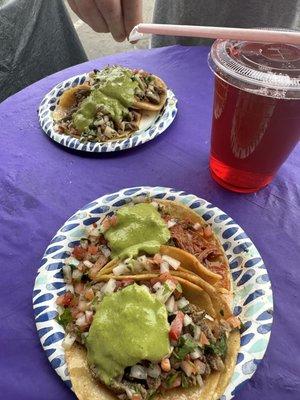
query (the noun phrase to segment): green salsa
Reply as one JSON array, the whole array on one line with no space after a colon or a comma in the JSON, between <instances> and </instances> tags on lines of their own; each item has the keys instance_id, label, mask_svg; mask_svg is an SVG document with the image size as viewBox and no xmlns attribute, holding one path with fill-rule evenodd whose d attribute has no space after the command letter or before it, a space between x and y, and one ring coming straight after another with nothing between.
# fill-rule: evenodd
<instances>
[{"instance_id":1,"label":"green salsa","mask_svg":"<svg viewBox=\"0 0 300 400\"><path fill-rule=\"evenodd\" d=\"M169 327L166 307L148 291L147 287L134 284L124 289L111 294L104 297L98 306L89 331L86 342L88 354L88 362L95 367L99 376L104 383L109 384L111 380L123 374L125 367L132 366L144 359L153 362L157 362L163 359L170 351L169 336L168 337Z\"/></svg>"},{"instance_id":2,"label":"green salsa","mask_svg":"<svg viewBox=\"0 0 300 400\"><path fill-rule=\"evenodd\" d=\"M139 252L143 251L149 254L154 254L158 252L161 245L166 243L170 238L170 233L164 221L161 217L159 213L151 203L142 203L131 206L125 206L121 208L116 212L117 220L117 225L110 228L106 231L104 235L112 251L112 257L126 258L127 257L133 257L139 254Z\"/></svg>"},{"instance_id":3,"label":"green salsa","mask_svg":"<svg viewBox=\"0 0 300 400\"><path fill-rule=\"evenodd\" d=\"M82 132L88 128L93 122L99 105L103 105L107 113L109 113L114 121L121 121L129 112L128 108L133 104L135 89L139 86L136 81L131 79L133 74L131 70L123 67L108 67L96 74L97 83L95 85L92 89L91 94L84 100L82 102L78 109L73 115L73 123L76 129Z\"/></svg>"}]
</instances>

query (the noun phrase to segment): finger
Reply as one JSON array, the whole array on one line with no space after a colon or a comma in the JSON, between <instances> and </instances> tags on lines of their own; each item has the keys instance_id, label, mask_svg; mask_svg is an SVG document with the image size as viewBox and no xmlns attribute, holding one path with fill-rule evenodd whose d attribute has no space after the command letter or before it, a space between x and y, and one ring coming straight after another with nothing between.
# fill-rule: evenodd
<instances>
[{"instance_id":1,"label":"finger","mask_svg":"<svg viewBox=\"0 0 300 400\"><path fill-rule=\"evenodd\" d=\"M99 32L109 32L109 29L107 25L94 0L75 0L75 5L81 17L80 18L90 26L94 31ZM76 13L78 16L77 12Z\"/></svg>"},{"instance_id":2,"label":"finger","mask_svg":"<svg viewBox=\"0 0 300 400\"><path fill-rule=\"evenodd\" d=\"M142 22L143 19L142 14L142 0L122 0L123 19L124 19L125 32L128 39L130 33L134 27L136 25Z\"/></svg>"},{"instance_id":3,"label":"finger","mask_svg":"<svg viewBox=\"0 0 300 400\"><path fill-rule=\"evenodd\" d=\"M82 17L75 2L75 0L68 0L68 3L70 7L77 16L81 19L82 19Z\"/></svg>"},{"instance_id":4,"label":"finger","mask_svg":"<svg viewBox=\"0 0 300 400\"><path fill-rule=\"evenodd\" d=\"M99 10L103 16L105 20L109 30L116 41L123 41L126 39L126 35L124 26L122 10L121 4L121 0L95 0L95 4L96 3Z\"/></svg>"}]
</instances>

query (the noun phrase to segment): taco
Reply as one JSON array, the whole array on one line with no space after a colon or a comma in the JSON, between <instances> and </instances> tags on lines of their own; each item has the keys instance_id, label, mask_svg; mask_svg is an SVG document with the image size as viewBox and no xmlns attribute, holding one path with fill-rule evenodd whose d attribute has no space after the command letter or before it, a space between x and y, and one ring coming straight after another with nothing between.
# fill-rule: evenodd
<instances>
[{"instance_id":1,"label":"taco","mask_svg":"<svg viewBox=\"0 0 300 400\"><path fill-rule=\"evenodd\" d=\"M190 399L207 400L220 398L232 375L240 342L238 328L239 322L231 313L226 303L215 289L207 283L201 286L187 280L184 275L175 275L176 269L163 273L155 267L149 270L149 266L168 262L170 266L180 263L183 269L188 270L191 256L188 252L182 261L177 260L171 248L167 254L145 255L132 258L126 262L116 259L113 274L96 276L96 280L92 280L86 275L82 275L80 280L67 280L71 290L57 299L60 313L58 320L65 328L67 334L64 343L67 363L74 391L80 400L115 399L129 399L138 400L154 398L173 399ZM131 264L135 274L125 275L124 263ZM74 267L73 273L78 270Z\"/></svg>"},{"instance_id":2,"label":"taco","mask_svg":"<svg viewBox=\"0 0 300 400\"><path fill-rule=\"evenodd\" d=\"M195 256L200 263L208 270L213 273L218 275L220 278L216 284L220 291L230 302L232 298L232 279L228 261L223 248L217 236L213 231L211 226L198 214L188 207L178 202L166 200L154 200L157 204L158 210L162 218L166 221L170 231L171 237L168 244L184 250Z\"/></svg>"},{"instance_id":3,"label":"taco","mask_svg":"<svg viewBox=\"0 0 300 400\"><path fill-rule=\"evenodd\" d=\"M210 225L205 222L202 217L191 209L184 205L175 201L151 199L144 199L144 203L140 203L134 206L138 213L138 209L142 204L155 207L160 217L166 224L169 231L169 237L167 241L163 243L188 252L197 259L201 266L202 273L208 275L204 278L209 282L216 285L221 293L230 303L232 299L232 280L228 261L222 246ZM115 223L117 223L118 217L122 212L120 207L115 214ZM108 230L104 235L109 239L110 235ZM119 229L117 224L117 227L112 227L111 230ZM129 203L125 208L131 207Z\"/></svg>"},{"instance_id":4,"label":"taco","mask_svg":"<svg viewBox=\"0 0 300 400\"><path fill-rule=\"evenodd\" d=\"M106 217L92 228L87 230L87 237L82 239L79 245L74 248L71 259L66 260L66 265L81 262L80 266L82 273L88 273L92 280L98 275L111 273L112 259L123 259L136 256L140 253L155 254L162 248L166 257L170 251L180 260L185 258L186 250L191 255L188 270L183 270L180 266L178 272L191 275L189 279L197 284L197 279L201 278L216 288L227 302L231 305L232 295L232 288L231 275L227 259L223 249L212 229L200 216L190 209L173 201L157 200L153 201L144 199L141 203L130 203L117 209L114 214Z\"/></svg>"},{"instance_id":5,"label":"taco","mask_svg":"<svg viewBox=\"0 0 300 400\"><path fill-rule=\"evenodd\" d=\"M133 70L119 66L113 66L91 72L84 83L68 89L61 95L53 114L56 130L61 133L67 134L78 138L82 141L103 141L114 140L127 137L140 128L143 122L156 115L164 107L167 96L167 88L163 81L159 78L142 70Z\"/></svg>"}]
</instances>

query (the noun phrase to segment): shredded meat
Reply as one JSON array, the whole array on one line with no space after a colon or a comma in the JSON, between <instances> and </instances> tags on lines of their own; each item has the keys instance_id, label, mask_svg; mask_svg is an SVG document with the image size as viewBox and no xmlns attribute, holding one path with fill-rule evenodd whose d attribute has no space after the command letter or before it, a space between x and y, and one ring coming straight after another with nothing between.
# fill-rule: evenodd
<instances>
[{"instance_id":1,"label":"shredded meat","mask_svg":"<svg viewBox=\"0 0 300 400\"><path fill-rule=\"evenodd\" d=\"M222 286L229 289L229 283L227 279L227 267L224 261L222 252L220 251L219 246L213 235L207 236L205 231L209 225L200 227L199 229L194 229L194 224L187 220L178 221L174 226L169 228L171 233L171 244L188 252L194 255L206 268L222 277ZM163 217L166 222L173 218L168 215L164 215Z\"/></svg>"}]
</instances>

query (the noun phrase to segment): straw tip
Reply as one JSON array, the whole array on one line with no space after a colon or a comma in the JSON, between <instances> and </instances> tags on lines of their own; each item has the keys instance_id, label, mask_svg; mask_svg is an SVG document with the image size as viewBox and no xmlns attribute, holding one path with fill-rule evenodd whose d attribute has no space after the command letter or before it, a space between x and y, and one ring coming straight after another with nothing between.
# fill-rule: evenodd
<instances>
[{"instance_id":1,"label":"straw tip","mask_svg":"<svg viewBox=\"0 0 300 400\"><path fill-rule=\"evenodd\" d=\"M128 38L129 42L132 42L137 41L143 38L143 33L140 33L139 30L140 24L139 24L135 26L130 33Z\"/></svg>"}]
</instances>

